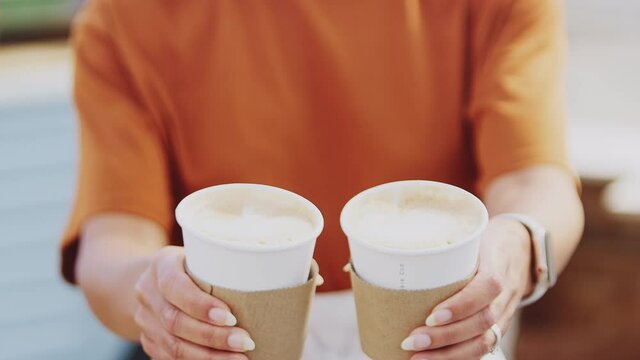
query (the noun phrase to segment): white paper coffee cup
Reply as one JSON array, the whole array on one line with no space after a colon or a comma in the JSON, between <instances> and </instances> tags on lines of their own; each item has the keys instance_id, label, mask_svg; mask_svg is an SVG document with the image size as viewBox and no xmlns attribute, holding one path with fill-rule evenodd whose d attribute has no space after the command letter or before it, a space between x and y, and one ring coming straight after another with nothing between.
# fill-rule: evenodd
<instances>
[{"instance_id":1,"label":"white paper coffee cup","mask_svg":"<svg viewBox=\"0 0 640 360\"><path fill-rule=\"evenodd\" d=\"M360 277L371 284L384 288L404 290L419 290L430 289L448 285L468 278L476 270L481 236L488 223L488 213L483 203L471 193L452 185L432 181L410 180L389 183L377 186L364 191L352 198L344 207L341 214L341 226L348 238L352 261L355 270ZM353 230L354 218L363 204L373 199L411 193L414 189L418 192L422 189L433 189L460 197L478 212L478 227L467 237L439 247L410 249L387 247L367 240Z\"/></svg>"},{"instance_id":2,"label":"white paper coffee cup","mask_svg":"<svg viewBox=\"0 0 640 360\"><path fill-rule=\"evenodd\" d=\"M308 200L292 192L272 186L253 184L225 184L201 189L185 197L176 207L176 218L182 229L187 266L196 277L212 285L240 291L258 291L294 287L305 283L308 279L316 240L323 228L323 218L318 208ZM313 230L303 237L294 239L289 242L261 246L251 243L229 241L205 232L194 223L194 211L198 211L199 207L220 202L229 203L239 202L238 206L264 206L298 214L308 220L312 225Z\"/></svg>"}]
</instances>

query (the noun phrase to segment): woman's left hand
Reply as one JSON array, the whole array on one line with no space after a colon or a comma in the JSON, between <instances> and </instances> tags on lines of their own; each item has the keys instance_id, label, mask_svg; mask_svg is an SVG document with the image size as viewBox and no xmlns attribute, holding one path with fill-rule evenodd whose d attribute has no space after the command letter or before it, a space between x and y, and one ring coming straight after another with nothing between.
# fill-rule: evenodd
<instances>
[{"instance_id":1,"label":"woman's left hand","mask_svg":"<svg viewBox=\"0 0 640 360\"><path fill-rule=\"evenodd\" d=\"M525 227L516 221L505 219L491 220L481 241L478 272L472 280L460 291L435 307L426 320L426 325L415 329L401 345L404 350L417 352L410 360L469 359L479 359L490 351L496 342L496 337L490 329L495 323L505 333L523 295L530 291L531 283L531 240Z\"/></svg>"}]
</instances>

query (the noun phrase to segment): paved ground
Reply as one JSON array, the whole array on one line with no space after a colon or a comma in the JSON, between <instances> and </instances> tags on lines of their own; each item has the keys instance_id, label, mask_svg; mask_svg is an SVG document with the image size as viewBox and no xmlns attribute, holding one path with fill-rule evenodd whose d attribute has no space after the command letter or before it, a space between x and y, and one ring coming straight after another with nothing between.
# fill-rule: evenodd
<instances>
[{"instance_id":1,"label":"paved ground","mask_svg":"<svg viewBox=\"0 0 640 360\"><path fill-rule=\"evenodd\" d=\"M75 136L69 95L71 66L68 47L63 42L0 48L0 227L3 232L0 242L0 314L0 360L117 359L124 345L97 325L76 290L62 284L58 277L56 241L64 223L70 203L74 178ZM571 43L568 66L568 114L571 121L571 154L581 174L589 176L606 177L620 174L626 179L610 191L609 205L620 211L640 211L640 146L638 140L640 136L640 51L640 3L624 0L568 0L569 31Z\"/></svg>"}]
</instances>

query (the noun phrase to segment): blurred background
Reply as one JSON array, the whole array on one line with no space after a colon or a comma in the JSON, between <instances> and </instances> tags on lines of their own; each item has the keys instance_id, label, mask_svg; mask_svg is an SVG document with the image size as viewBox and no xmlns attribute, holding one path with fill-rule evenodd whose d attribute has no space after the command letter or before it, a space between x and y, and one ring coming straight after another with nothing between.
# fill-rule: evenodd
<instances>
[{"instance_id":1,"label":"blurred background","mask_svg":"<svg viewBox=\"0 0 640 360\"><path fill-rule=\"evenodd\" d=\"M587 216L587 225L583 242L559 283L543 300L525 311L517 359L605 359L640 360L640 347L637 342L640 323L640 133L640 2L624 0L567 0L569 46L567 70L568 114L570 125L570 152L576 168L583 180L583 195ZM72 62L67 36L70 19L83 1L77 0L0 0L0 228L3 234L0 243L0 360L77 359L113 360L125 358L129 346L111 335L94 319L78 291L63 283L58 273L57 242L70 206L75 178L76 148L73 107L70 101Z\"/></svg>"}]
</instances>

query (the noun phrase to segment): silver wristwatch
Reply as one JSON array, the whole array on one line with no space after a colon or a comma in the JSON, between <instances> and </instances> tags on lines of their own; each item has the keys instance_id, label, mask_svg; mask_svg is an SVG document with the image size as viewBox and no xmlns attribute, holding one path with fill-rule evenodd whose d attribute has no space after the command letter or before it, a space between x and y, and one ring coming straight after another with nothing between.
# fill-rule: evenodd
<instances>
[{"instance_id":1,"label":"silver wristwatch","mask_svg":"<svg viewBox=\"0 0 640 360\"><path fill-rule=\"evenodd\" d=\"M523 307L531 304L540 299L546 293L548 289L555 285L557 279L557 275L553 260L552 248L547 230L541 224L531 217L526 215L513 213L505 213L494 216L494 218L508 218L520 222L529 232L532 242L533 255L532 260L535 266L533 291L527 296L521 300L519 307Z\"/></svg>"}]
</instances>

